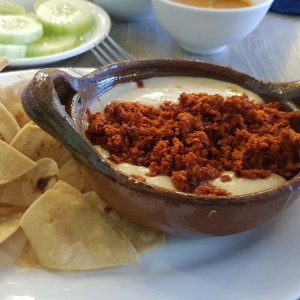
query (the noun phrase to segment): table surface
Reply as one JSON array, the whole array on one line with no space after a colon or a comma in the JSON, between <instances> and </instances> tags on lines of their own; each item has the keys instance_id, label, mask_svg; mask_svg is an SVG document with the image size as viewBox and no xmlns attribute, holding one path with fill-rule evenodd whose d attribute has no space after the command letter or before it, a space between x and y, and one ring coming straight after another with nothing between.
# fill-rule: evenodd
<instances>
[{"instance_id":1,"label":"table surface","mask_svg":"<svg viewBox=\"0 0 300 300\"><path fill-rule=\"evenodd\" d=\"M253 76L258 79L274 81L289 81L300 80L300 16L280 14L269 12L257 28L247 37L241 41L229 46L221 53L214 55L194 55L186 52L179 47L178 43L169 36L159 24L154 15L148 18L138 22L123 22L113 19L110 35L125 49L131 54L138 59L153 58L171 58L190 59L204 61L218 64L228 66ZM91 52L87 52L81 55L46 66L48 67L90 67L101 66ZM6 71L15 70L17 68L7 68Z\"/></svg>"}]
</instances>

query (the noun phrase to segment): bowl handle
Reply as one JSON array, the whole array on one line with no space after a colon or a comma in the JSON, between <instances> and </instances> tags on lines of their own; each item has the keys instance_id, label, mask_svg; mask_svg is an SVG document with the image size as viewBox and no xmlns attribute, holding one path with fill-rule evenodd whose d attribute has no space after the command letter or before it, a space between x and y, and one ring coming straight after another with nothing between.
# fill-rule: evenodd
<instances>
[{"instance_id":1,"label":"bowl handle","mask_svg":"<svg viewBox=\"0 0 300 300\"><path fill-rule=\"evenodd\" d=\"M91 90L87 91L82 87L87 84L89 78L84 76L80 78L76 78L65 72L57 69L43 69L38 71L30 83L25 89L22 95L22 102L24 109L28 115L35 123L65 146L78 158L84 163L95 167L103 173L110 173L111 171L102 163L102 159L75 121L78 111L77 105L71 105L75 97L81 98L77 103L85 102L95 97L96 90ZM74 116L73 120L70 115Z\"/></svg>"},{"instance_id":2,"label":"bowl handle","mask_svg":"<svg viewBox=\"0 0 300 300\"><path fill-rule=\"evenodd\" d=\"M266 90L271 89L277 96L281 98L281 100L289 109L294 110L300 110L300 81L293 81L291 82L268 82L264 83L264 89Z\"/></svg>"}]
</instances>

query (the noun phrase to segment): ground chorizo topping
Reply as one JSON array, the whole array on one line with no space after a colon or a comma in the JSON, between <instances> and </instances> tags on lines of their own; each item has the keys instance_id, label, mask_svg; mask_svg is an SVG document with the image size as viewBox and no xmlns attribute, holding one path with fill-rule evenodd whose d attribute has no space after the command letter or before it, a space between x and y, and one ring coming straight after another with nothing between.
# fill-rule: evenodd
<instances>
[{"instance_id":1,"label":"ground chorizo topping","mask_svg":"<svg viewBox=\"0 0 300 300\"><path fill-rule=\"evenodd\" d=\"M176 189L188 193L215 195L228 195L227 191L207 183L208 180L220 177L225 170L233 171L236 176L253 179L258 178L265 178L274 172L288 180L300 171L300 134L291 127L291 121L300 118L300 112L283 112L280 102L262 103L256 103L245 94L232 96L225 98L220 95L210 95L203 93L181 93L178 103L166 102L158 108L147 106L134 102L113 102L106 106L103 114L98 112L94 113L88 112L89 125L86 134L90 141L95 145L99 145L110 153L109 159L117 164L125 162L130 164L148 167L150 171L149 176L165 175L171 177ZM227 181L231 178L222 176L221 181Z\"/></svg>"}]
</instances>

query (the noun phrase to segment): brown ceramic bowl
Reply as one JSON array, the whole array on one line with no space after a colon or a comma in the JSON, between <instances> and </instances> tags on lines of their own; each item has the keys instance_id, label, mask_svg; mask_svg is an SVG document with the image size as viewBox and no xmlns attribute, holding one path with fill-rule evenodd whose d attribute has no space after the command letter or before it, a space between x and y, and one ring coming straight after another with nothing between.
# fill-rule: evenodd
<instances>
[{"instance_id":1,"label":"brown ceramic bowl","mask_svg":"<svg viewBox=\"0 0 300 300\"><path fill-rule=\"evenodd\" d=\"M149 227L173 234L186 235L227 235L245 231L256 227L272 219L287 208L300 195L300 173L296 176L281 186L261 192L238 196L227 196L212 200L204 196L187 194L159 188L137 181L125 175L113 167L102 158L87 139L81 127L86 110L95 99L104 92L119 83L142 80L148 78L160 76L192 76L213 78L238 84L258 94L266 101L277 100L282 102L287 110L297 110L300 97L300 82L282 83L275 83L260 81L249 76L226 67L200 62L163 59L165 60L147 60L127 62L108 66L80 78L75 78L65 72L54 69L43 69L38 72L24 92L23 97L23 106L32 120L62 143L85 165L89 172L84 172L94 190L114 209L128 218ZM295 124L298 129L300 124ZM65 111L62 105L66 107Z\"/></svg>"}]
</instances>

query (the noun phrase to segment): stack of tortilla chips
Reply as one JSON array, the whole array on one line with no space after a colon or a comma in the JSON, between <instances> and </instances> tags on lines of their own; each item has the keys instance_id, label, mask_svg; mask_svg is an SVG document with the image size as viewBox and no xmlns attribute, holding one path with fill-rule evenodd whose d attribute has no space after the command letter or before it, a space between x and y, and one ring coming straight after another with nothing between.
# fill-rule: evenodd
<instances>
[{"instance_id":1,"label":"stack of tortilla chips","mask_svg":"<svg viewBox=\"0 0 300 300\"><path fill-rule=\"evenodd\" d=\"M164 234L141 226L125 219L112 210L107 208L105 203L89 186L82 175L80 165L66 149L54 139L29 120L22 108L21 101L21 94L29 79L24 79L15 84L0 89L0 243L3 243L18 231L23 231L27 240L20 255L16 260L19 265L30 267L44 267L61 270L85 270L98 269L138 263L139 259L138 253L162 245L165 239Z\"/></svg>"}]
</instances>

